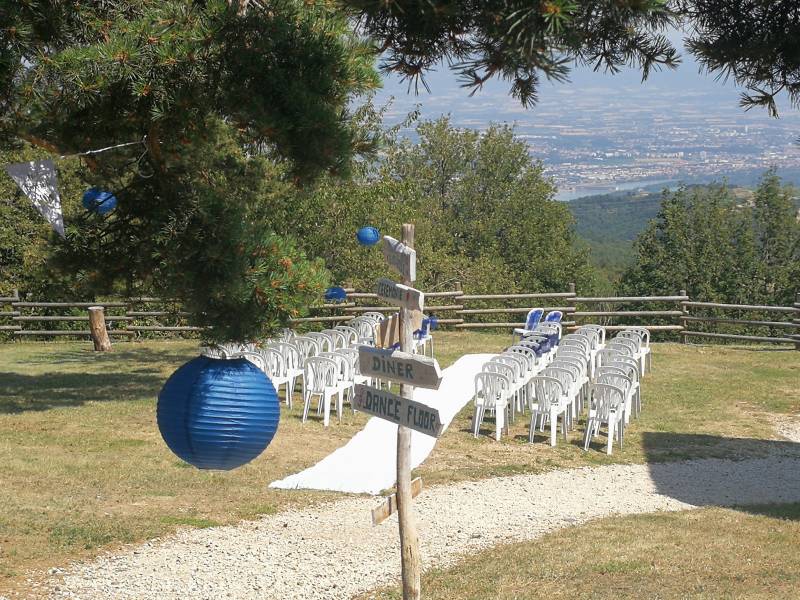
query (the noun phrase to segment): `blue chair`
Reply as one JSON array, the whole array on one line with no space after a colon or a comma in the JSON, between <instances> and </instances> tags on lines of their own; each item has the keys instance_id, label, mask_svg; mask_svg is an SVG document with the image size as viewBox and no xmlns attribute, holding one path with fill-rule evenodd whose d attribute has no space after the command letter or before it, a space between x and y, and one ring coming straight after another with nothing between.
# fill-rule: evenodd
<instances>
[{"instance_id":1,"label":"blue chair","mask_svg":"<svg viewBox=\"0 0 800 600\"><path fill-rule=\"evenodd\" d=\"M553 322L560 323L562 319L563 315L562 311L555 310L550 312L545 316L544 321L547 322Z\"/></svg>"},{"instance_id":2,"label":"blue chair","mask_svg":"<svg viewBox=\"0 0 800 600\"><path fill-rule=\"evenodd\" d=\"M528 312L524 328L514 328L514 335L519 335L521 339L525 334L533 331L539 323L544 313L543 308L533 308ZM512 340L513 342L513 335Z\"/></svg>"}]
</instances>

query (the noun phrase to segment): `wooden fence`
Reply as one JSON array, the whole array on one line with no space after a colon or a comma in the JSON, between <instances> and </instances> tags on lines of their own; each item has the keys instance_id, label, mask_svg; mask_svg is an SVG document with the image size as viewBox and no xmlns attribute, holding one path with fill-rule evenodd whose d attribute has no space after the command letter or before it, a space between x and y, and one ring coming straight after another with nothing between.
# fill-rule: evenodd
<instances>
[{"instance_id":1,"label":"wooden fence","mask_svg":"<svg viewBox=\"0 0 800 600\"><path fill-rule=\"evenodd\" d=\"M686 343L693 338L791 344L800 350L800 293L791 307L724 304L692 301L683 290L672 296L587 297L577 295L574 284L569 284L567 291L499 294L466 294L456 282L451 290L425 293L425 313L437 315L441 328L464 329L510 329L524 326L527 313L535 306L565 313L562 322L567 330L573 330L583 324L598 323L613 331L634 325L646 327L657 335L679 336ZM187 315L178 305L155 298L135 298L122 301L74 302L25 302L16 295L0 299L0 333L19 338L37 338L57 336L89 336L87 307L97 305L105 307L108 332L111 336L150 337L160 335L193 334L201 329L186 322ZM326 327L342 324L365 312L393 313L396 309L380 301L375 293L348 289L347 300L341 303L327 303L311 308L309 317L294 319L294 326L300 329ZM756 316L742 319L742 313ZM767 319L762 314L779 315ZM759 335L750 335L755 328Z\"/></svg>"},{"instance_id":2,"label":"wooden fence","mask_svg":"<svg viewBox=\"0 0 800 600\"><path fill-rule=\"evenodd\" d=\"M163 334L188 333L200 331L200 327L185 324L188 313L182 311L175 303L155 298L133 298L121 300L83 302L42 302L22 301L16 292L10 297L0 297L0 332L17 338L82 337L90 337L88 306L102 306L105 310L106 327L110 336L131 337L146 334Z\"/></svg>"}]
</instances>

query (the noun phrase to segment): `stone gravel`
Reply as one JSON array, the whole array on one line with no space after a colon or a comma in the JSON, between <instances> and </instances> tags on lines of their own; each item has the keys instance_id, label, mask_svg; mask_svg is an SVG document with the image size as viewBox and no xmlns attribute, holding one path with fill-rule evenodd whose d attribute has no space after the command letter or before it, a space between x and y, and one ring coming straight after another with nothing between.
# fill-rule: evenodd
<instances>
[{"instance_id":1,"label":"stone gravel","mask_svg":"<svg viewBox=\"0 0 800 600\"><path fill-rule=\"evenodd\" d=\"M245 599L345 599L398 580L400 567L396 516L373 528L369 513L379 500L372 498L350 498L310 509L286 512L233 526L183 531L168 538L152 541L117 556L105 556L51 576L50 597L54 599ZM465 554L500 543L534 539L552 530L607 516L684 509L708 505L728 506L759 503L800 502L800 457L775 454L765 458L735 461L716 459L645 465L616 465L507 477L426 488L414 502L422 547L423 567L450 565Z\"/></svg>"}]
</instances>

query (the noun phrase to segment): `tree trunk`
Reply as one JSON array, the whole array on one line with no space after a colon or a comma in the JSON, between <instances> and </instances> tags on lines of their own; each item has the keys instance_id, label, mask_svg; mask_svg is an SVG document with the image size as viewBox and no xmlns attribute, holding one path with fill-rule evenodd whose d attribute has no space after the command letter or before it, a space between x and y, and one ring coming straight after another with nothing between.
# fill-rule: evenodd
<instances>
[{"instance_id":1,"label":"tree trunk","mask_svg":"<svg viewBox=\"0 0 800 600\"><path fill-rule=\"evenodd\" d=\"M89 320L90 332L94 345L95 351L110 351L112 348L105 323L104 308L101 306L88 307L89 315Z\"/></svg>"}]
</instances>

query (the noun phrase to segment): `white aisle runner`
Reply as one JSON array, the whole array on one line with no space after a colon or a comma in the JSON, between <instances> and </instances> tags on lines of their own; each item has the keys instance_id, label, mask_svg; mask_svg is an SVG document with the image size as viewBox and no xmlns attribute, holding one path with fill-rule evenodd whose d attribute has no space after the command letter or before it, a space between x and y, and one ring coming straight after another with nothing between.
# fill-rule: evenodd
<instances>
[{"instance_id":1,"label":"white aisle runner","mask_svg":"<svg viewBox=\"0 0 800 600\"><path fill-rule=\"evenodd\" d=\"M397 426L374 416L346 445L338 449L315 465L301 472L270 484L270 488L331 490L344 492L376 494L395 485L396 473L396 436ZM443 380L438 390L415 389L414 399L439 410L441 420L447 428L454 417L474 396L474 378L483 364L491 358L493 354L473 354L463 356L452 365L443 371ZM436 442L435 438L412 430L411 453L412 468L419 466L430 454Z\"/></svg>"}]
</instances>

